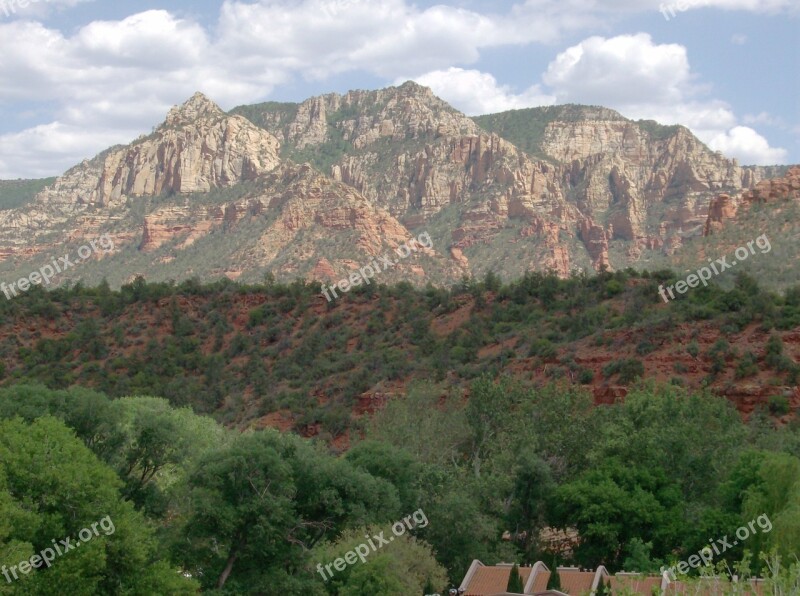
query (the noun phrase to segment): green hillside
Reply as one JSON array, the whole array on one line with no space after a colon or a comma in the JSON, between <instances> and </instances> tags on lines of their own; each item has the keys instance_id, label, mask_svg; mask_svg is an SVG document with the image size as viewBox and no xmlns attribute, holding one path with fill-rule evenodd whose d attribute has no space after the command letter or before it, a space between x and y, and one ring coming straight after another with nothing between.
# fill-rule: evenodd
<instances>
[{"instance_id":1,"label":"green hillside","mask_svg":"<svg viewBox=\"0 0 800 596\"><path fill-rule=\"evenodd\" d=\"M31 202L37 193L44 189L47 186L55 182L55 178L44 178L44 179L22 180L0 180L0 210L8 210L22 207Z\"/></svg>"}]
</instances>

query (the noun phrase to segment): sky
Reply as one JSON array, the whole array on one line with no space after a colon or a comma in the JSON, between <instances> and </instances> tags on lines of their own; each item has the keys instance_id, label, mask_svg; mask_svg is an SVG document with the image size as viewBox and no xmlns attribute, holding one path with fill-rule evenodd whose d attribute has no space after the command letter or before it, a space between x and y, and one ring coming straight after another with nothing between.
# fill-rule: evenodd
<instances>
[{"instance_id":1,"label":"sky","mask_svg":"<svg viewBox=\"0 0 800 596\"><path fill-rule=\"evenodd\" d=\"M468 115L563 103L601 105L615 109L627 117L688 126L703 142L744 164L800 164L800 0L452 0L445 2L395 0L0 0L0 179L55 176L112 145L128 143L162 122L168 110L200 90L225 109L268 100L297 102L322 93L381 88L414 79Z\"/></svg>"}]
</instances>

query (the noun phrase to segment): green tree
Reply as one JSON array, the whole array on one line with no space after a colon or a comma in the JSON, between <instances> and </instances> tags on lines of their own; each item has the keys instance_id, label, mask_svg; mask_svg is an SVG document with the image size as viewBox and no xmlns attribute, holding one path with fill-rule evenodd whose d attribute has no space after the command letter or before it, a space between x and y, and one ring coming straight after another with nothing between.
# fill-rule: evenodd
<instances>
[{"instance_id":1,"label":"green tree","mask_svg":"<svg viewBox=\"0 0 800 596\"><path fill-rule=\"evenodd\" d=\"M204 587L220 589L227 586L232 590L271 591L277 586L296 585L307 560L309 549L322 539L333 536L349 525L388 521L400 507L396 491L389 483L354 468L344 460L336 460L321 449L299 438L269 430L239 436L227 447L207 454L197 465L189 480L191 509L184 531L186 542L178 546L188 565L203 577Z\"/></svg>"},{"instance_id":2,"label":"green tree","mask_svg":"<svg viewBox=\"0 0 800 596\"><path fill-rule=\"evenodd\" d=\"M403 448L420 462L447 465L461 458L461 449L470 434L463 408L454 404L455 400L449 400L445 407L440 407L441 389L429 383L419 383L412 385L404 399L393 399L380 411L375 414L368 427L367 438L387 442L396 447Z\"/></svg>"},{"instance_id":3,"label":"green tree","mask_svg":"<svg viewBox=\"0 0 800 596\"><path fill-rule=\"evenodd\" d=\"M421 500L419 481L422 466L407 450L387 443L368 440L357 443L348 451L345 457L347 461L357 468L365 471L377 478L381 478L393 484L397 490L401 505L401 512L406 514L418 507Z\"/></svg>"},{"instance_id":4,"label":"green tree","mask_svg":"<svg viewBox=\"0 0 800 596\"><path fill-rule=\"evenodd\" d=\"M29 424L18 419L0 422L0 520L0 553L5 564L11 565L53 546L53 541L71 537L74 545L80 531L104 521L101 530L90 540L82 539L81 548L65 552L54 560L51 567L22 576L18 585L27 594L60 593L66 585L77 594L125 594L149 593L192 594L198 587L157 555L153 531L143 516L120 498L121 483L113 471L99 460L63 423L51 417L43 417Z\"/></svg>"},{"instance_id":5,"label":"green tree","mask_svg":"<svg viewBox=\"0 0 800 596\"><path fill-rule=\"evenodd\" d=\"M546 589L551 590L556 590L560 592L561 588L560 576L558 572L557 566L554 564L551 570L546 587Z\"/></svg>"},{"instance_id":6,"label":"green tree","mask_svg":"<svg viewBox=\"0 0 800 596\"><path fill-rule=\"evenodd\" d=\"M350 574L346 583L339 592L339 596L408 596L409 593L400 576L394 571L390 555L380 554L370 564L357 567Z\"/></svg>"},{"instance_id":7,"label":"green tree","mask_svg":"<svg viewBox=\"0 0 800 596\"><path fill-rule=\"evenodd\" d=\"M654 542L658 553L668 552L679 537L682 502L677 484L660 469L636 467L629 462L609 460L556 489L555 497L555 520L558 527L577 526L582 541L575 551L576 560L589 568L605 563L618 568L623 561L620 546L637 537Z\"/></svg>"},{"instance_id":8,"label":"green tree","mask_svg":"<svg viewBox=\"0 0 800 596\"><path fill-rule=\"evenodd\" d=\"M357 570L362 567L371 567L380 561L380 557L388 557L390 564L386 566L378 564L383 573L397 579L402 586L405 594L420 594L428 584L443 586L447 581L447 572L437 561L431 546L425 542L413 536L408 529L400 536L393 535L388 529L389 525L373 525L348 529L333 542L322 543L313 549L310 559L314 568L308 569L319 580L322 575L316 565L330 564L338 558L345 558L347 552L357 552L358 547L366 548L365 563L357 558L356 563L339 572L332 568L334 575L329 577L327 571L322 568L326 578L325 587L329 594L341 594L343 589L357 585L366 577L372 575L376 570L366 575L357 574ZM377 552L369 547L367 539L381 535L390 540L390 544L381 546ZM378 540L373 540L373 544L379 544ZM354 573L359 580L353 580Z\"/></svg>"},{"instance_id":9,"label":"green tree","mask_svg":"<svg viewBox=\"0 0 800 596\"><path fill-rule=\"evenodd\" d=\"M479 478L483 460L488 459L494 451L503 449L501 438L501 432L509 427L509 420L513 413L513 406L521 401L520 391L509 381L505 379L498 383L485 376L472 383L469 399L466 410L467 421L472 431L471 459L474 475Z\"/></svg>"},{"instance_id":10,"label":"green tree","mask_svg":"<svg viewBox=\"0 0 800 596\"><path fill-rule=\"evenodd\" d=\"M527 538L525 542L526 554L534 555L533 550L536 546L536 538L541 530L546 524L548 512L548 505L551 500L555 486L550 468L546 462L529 451L519 454L513 480L513 488L509 499L510 503L508 513L508 527L525 529Z\"/></svg>"},{"instance_id":11,"label":"green tree","mask_svg":"<svg viewBox=\"0 0 800 596\"><path fill-rule=\"evenodd\" d=\"M651 542L646 543L638 537L634 537L628 544L625 550L627 556L623 562L622 568L629 571L639 572L644 574L656 572L660 567L660 562L652 560L650 556L653 546Z\"/></svg>"},{"instance_id":12,"label":"green tree","mask_svg":"<svg viewBox=\"0 0 800 596\"><path fill-rule=\"evenodd\" d=\"M509 579L507 584L506 591L515 594L522 594L524 590L524 586L519 571L519 566L515 563L510 572Z\"/></svg>"},{"instance_id":13,"label":"green tree","mask_svg":"<svg viewBox=\"0 0 800 596\"><path fill-rule=\"evenodd\" d=\"M432 523L421 535L433 546L437 554L437 559L447 568L450 580L460 582L466 570L474 559L487 560L498 560L505 557L498 552L497 538L501 532L497 518L482 511L477 496L462 483L457 483L451 491L446 491L434 502L426 506L425 511ZM513 555L511 552L503 555Z\"/></svg>"}]
</instances>

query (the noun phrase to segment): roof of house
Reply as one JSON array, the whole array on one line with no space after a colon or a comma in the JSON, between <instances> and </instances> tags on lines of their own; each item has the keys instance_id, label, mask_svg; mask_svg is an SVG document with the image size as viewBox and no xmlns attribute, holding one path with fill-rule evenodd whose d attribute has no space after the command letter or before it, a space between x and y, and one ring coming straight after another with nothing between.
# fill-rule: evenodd
<instances>
[{"instance_id":1,"label":"roof of house","mask_svg":"<svg viewBox=\"0 0 800 596\"><path fill-rule=\"evenodd\" d=\"M509 564L502 564L495 566L481 566L476 569L466 589L466 596L491 596L504 593L508 585L508 582L513 565ZM532 571L532 567L520 567L519 572L524 586L527 581Z\"/></svg>"},{"instance_id":2,"label":"roof of house","mask_svg":"<svg viewBox=\"0 0 800 596\"><path fill-rule=\"evenodd\" d=\"M570 594L580 594L589 593L592 589L596 572L592 571L584 571L574 568L558 568L558 572L560 577L561 586L561 590Z\"/></svg>"},{"instance_id":3,"label":"roof of house","mask_svg":"<svg viewBox=\"0 0 800 596\"><path fill-rule=\"evenodd\" d=\"M601 579L610 585L614 592L626 588L637 594L651 596L654 592L663 596L671 596L697 593L697 586L678 581L669 581L665 576L649 575L621 572L611 576L602 565L595 570L584 570L574 567L559 567L558 571L561 585L560 591L548 590L547 585L552 573L543 562L539 561L531 567L526 566L519 569L524 588L523 594L536 596L555 595L566 593L577 596L591 593L597 586ZM475 559L469 569L460 587L464 589L466 596L508 596L507 586L513 564L500 564L493 566L487 566ZM701 581L701 593L709 595L719 594L723 583L728 583L720 578L708 578ZM763 580L751 580L747 582L756 594L764 594Z\"/></svg>"},{"instance_id":4,"label":"roof of house","mask_svg":"<svg viewBox=\"0 0 800 596\"><path fill-rule=\"evenodd\" d=\"M486 566L476 559L471 566L461 585L465 590L466 596L492 596L502 593L506 590L512 564L502 564L494 566ZM599 575L608 576L605 568L601 566L595 571L582 570L570 567L559 567L558 570L562 591L573 594L589 593L593 588ZM519 567L520 575L525 588L523 594L527 595L545 593L551 572L542 562L538 562L532 567Z\"/></svg>"}]
</instances>

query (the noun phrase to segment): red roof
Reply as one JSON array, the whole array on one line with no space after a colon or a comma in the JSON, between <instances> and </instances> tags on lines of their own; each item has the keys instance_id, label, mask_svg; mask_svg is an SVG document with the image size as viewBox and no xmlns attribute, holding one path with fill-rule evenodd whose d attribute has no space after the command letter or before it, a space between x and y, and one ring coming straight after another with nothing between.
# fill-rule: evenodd
<instances>
[{"instance_id":1,"label":"red roof","mask_svg":"<svg viewBox=\"0 0 800 596\"><path fill-rule=\"evenodd\" d=\"M470 582L466 592L466 596L492 596L506 591L512 567L511 565L503 565L499 566L487 566L479 567ZM519 571L524 586L532 571L532 567L520 567Z\"/></svg>"}]
</instances>

